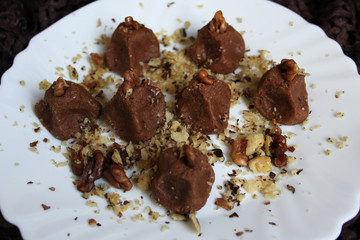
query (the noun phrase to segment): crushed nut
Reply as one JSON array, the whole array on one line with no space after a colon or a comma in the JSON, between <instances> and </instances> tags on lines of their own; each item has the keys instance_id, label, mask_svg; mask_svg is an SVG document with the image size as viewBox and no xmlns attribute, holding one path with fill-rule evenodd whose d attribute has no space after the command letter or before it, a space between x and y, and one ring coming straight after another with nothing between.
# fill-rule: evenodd
<instances>
[{"instance_id":1,"label":"crushed nut","mask_svg":"<svg viewBox=\"0 0 360 240\"><path fill-rule=\"evenodd\" d=\"M104 156L101 151L97 150L96 149L93 153L93 157L88 158L88 161L83 171L78 184L77 189L82 192L90 192L94 187L94 181L98 179L102 176L103 167L105 162L105 160Z\"/></svg>"},{"instance_id":2,"label":"crushed nut","mask_svg":"<svg viewBox=\"0 0 360 240\"><path fill-rule=\"evenodd\" d=\"M104 57L101 55L97 53L90 53L91 61L93 63L97 65L101 65L104 61Z\"/></svg>"},{"instance_id":3,"label":"crushed nut","mask_svg":"<svg viewBox=\"0 0 360 240\"><path fill-rule=\"evenodd\" d=\"M217 198L215 202L216 205L227 210L229 210L233 209L234 205L233 206L233 202L230 202L223 198Z\"/></svg>"},{"instance_id":4,"label":"crushed nut","mask_svg":"<svg viewBox=\"0 0 360 240\"><path fill-rule=\"evenodd\" d=\"M272 137L273 141L271 142L270 151L272 155L272 159L273 163L276 167L282 167L286 165L288 160L287 159L287 155L284 153L287 151L286 138L285 136L278 134L274 134Z\"/></svg>"},{"instance_id":5,"label":"crushed nut","mask_svg":"<svg viewBox=\"0 0 360 240\"><path fill-rule=\"evenodd\" d=\"M129 16L125 18L125 22L124 22L120 24L120 28L118 28L124 32L128 32L131 31L138 30L144 26L145 25L139 24L136 20L135 22L131 16Z\"/></svg>"},{"instance_id":6,"label":"crushed nut","mask_svg":"<svg viewBox=\"0 0 360 240\"><path fill-rule=\"evenodd\" d=\"M252 159L248 162L248 165L251 171L255 173L268 173L272 170L273 166L272 166L270 157L264 156L259 156Z\"/></svg>"},{"instance_id":7,"label":"crushed nut","mask_svg":"<svg viewBox=\"0 0 360 240\"><path fill-rule=\"evenodd\" d=\"M288 190L292 192L294 195L295 191L295 188L292 186L288 184L286 186Z\"/></svg>"},{"instance_id":8,"label":"crushed nut","mask_svg":"<svg viewBox=\"0 0 360 240\"><path fill-rule=\"evenodd\" d=\"M262 133L254 133L256 134L251 134L246 136L245 139L247 140L246 151L246 155L249 156L255 153L256 151L257 150L263 146L265 141L264 136Z\"/></svg>"},{"instance_id":9,"label":"crushed nut","mask_svg":"<svg viewBox=\"0 0 360 240\"><path fill-rule=\"evenodd\" d=\"M51 207L44 204L41 204L42 207L45 211L50 209Z\"/></svg>"},{"instance_id":10,"label":"crushed nut","mask_svg":"<svg viewBox=\"0 0 360 240\"><path fill-rule=\"evenodd\" d=\"M109 167L105 169L103 175L104 177L110 184L119 189L124 189L124 191L128 191L132 188L132 184L130 180L126 175L123 165L115 163L112 163Z\"/></svg>"},{"instance_id":11,"label":"crushed nut","mask_svg":"<svg viewBox=\"0 0 360 240\"><path fill-rule=\"evenodd\" d=\"M216 12L214 18L210 21L209 26L210 31L221 33L225 32L227 29L227 24L224 17L223 18L222 10L221 12L220 10Z\"/></svg>"},{"instance_id":12,"label":"crushed nut","mask_svg":"<svg viewBox=\"0 0 360 240\"><path fill-rule=\"evenodd\" d=\"M54 87L54 95L57 97L63 96L65 93L66 88L65 85L65 80L61 77L59 77L56 82L55 86Z\"/></svg>"},{"instance_id":13,"label":"crushed nut","mask_svg":"<svg viewBox=\"0 0 360 240\"><path fill-rule=\"evenodd\" d=\"M212 85L214 82L214 81L209 75L208 77L208 72L207 74L206 70L202 69L203 70L200 70L197 76L197 79L201 82L208 85Z\"/></svg>"},{"instance_id":14,"label":"crushed nut","mask_svg":"<svg viewBox=\"0 0 360 240\"><path fill-rule=\"evenodd\" d=\"M122 86L123 93L126 94L127 94L129 90L133 88L137 85L138 85L140 81L138 77L133 71L131 68L130 70L126 70L124 74L124 82Z\"/></svg>"},{"instance_id":15,"label":"crushed nut","mask_svg":"<svg viewBox=\"0 0 360 240\"><path fill-rule=\"evenodd\" d=\"M230 157L232 158L233 162L239 166L246 166L248 161L248 157L245 153L247 146L247 139L239 139L241 140L237 140L232 143L232 149L230 153Z\"/></svg>"},{"instance_id":16,"label":"crushed nut","mask_svg":"<svg viewBox=\"0 0 360 240\"><path fill-rule=\"evenodd\" d=\"M281 63L278 65L281 72L281 74L285 79L289 81L293 80L296 75L298 74L299 68L294 60L290 59L282 59Z\"/></svg>"}]
</instances>

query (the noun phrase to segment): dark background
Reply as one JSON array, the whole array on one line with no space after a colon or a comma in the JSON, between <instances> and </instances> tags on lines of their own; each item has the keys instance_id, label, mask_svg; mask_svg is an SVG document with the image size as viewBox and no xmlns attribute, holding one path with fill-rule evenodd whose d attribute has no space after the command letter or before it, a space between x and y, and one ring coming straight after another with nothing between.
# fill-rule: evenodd
<instances>
[{"instance_id":1,"label":"dark background","mask_svg":"<svg viewBox=\"0 0 360 240\"><path fill-rule=\"evenodd\" d=\"M64 16L81 7L93 1L91 0L0 0L0 77L10 67L16 54L23 50L27 46L29 41L33 36ZM357 66L358 72L360 72L360 1L356 0L287 0L272 0L290 9L300 15L309 22L320 26L326 33L331 38L337 41L341 46L345 54L354 60ZM359 214L344 225L338 240L360 240L360 219ZM0 239L6 240L15 239L22 239L18 229L9 223L0 214ZM169 0L169 2L175 1L179 0Z\"/></svg>"}]
</instances>

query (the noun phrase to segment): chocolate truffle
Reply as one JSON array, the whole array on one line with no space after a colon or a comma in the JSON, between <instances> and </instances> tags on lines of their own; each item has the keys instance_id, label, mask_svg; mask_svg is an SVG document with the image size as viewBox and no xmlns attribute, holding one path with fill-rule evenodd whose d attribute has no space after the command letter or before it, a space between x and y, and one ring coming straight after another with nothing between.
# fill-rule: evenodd
<instances>
[{"instance_id":1,"label":"chocolate truffle","mask_svg":"<svg viewBox=\"0 0 360 240\"><path fill-rule=\"evenodd\" d=\"M283 59L280 64L272 68L265 73L261 79L254 97L254 105L263 116L270 120L274 119L279 123L287 125L294 125L303 122L307 117L309 113L308 98L304 76L298 73L299 68L298 67L294 60Z\"/></svg>"},{"instance_id":2,"label":"chocolate truffle","mask_svg":"<svg viewBox=\"0 0 360 240\"><path fill-rule=\"evenodd\" d=\"M142 85L137 75L133 71L129 70L124 73L124 81L113 98L107 103L104 110L105 117L114 129L117 135L121 138L127 141L138 142L148 140L156 134L157 129L165 123L165 98L161 91L157 87L150 85L149 81L145 81Z\"/></svg>"},{"instance_id":3,"label":"chocolate truffle","mask_svg":"<svg viewBox=\"0 0 360 240\"><path fill-rule=\"evenodd\" d=\"M169 209L181 214L189 214L190 212L194 212L200 209L205 205L210 193L215 177L214 172L208 161L207 157L198 150L193 148L185 144L183 148L174 147L166 149L162 152L158 161L158 170L155 172L154 177L150 186L153 198L160 204Z\"/></svg>"},{"instance_id":4,"label":"chocolate truffle","mask_svg":"<svg viewBox=\"0 0 360 240\"><path fill-rule=\"evenodd\" d=\"M152 58L160 57L159 43L152 30L147 28L135 21L130 16L125 18L125 22L121 23L113 33L108 49L105 55L105 60L110 69L118 74L123 75L125 71L131 68L139 76L143 76L141 63L146 63Z\"/></svg>"},{"instance_id":5,"label":"chocolate truffle","mask_svg":"<svg viewBox=\"0 0 360 240\"><path fill-rule=\"evenodd\" d=\"M230 103L231 93L229 86L225 83L208 74L205 70L201 70L190 82L188 86L184 88L177 98L177 109L179 118L185 123L194 131L198 131L204 134L222 133L226 128L228 123Z\"/></svg>"},{"instance_id":6,"label":"chocolate truffle","mask_svg":"<svg viewBox=\"0 0 360 240\"><path fill-rule=\"evenodd\" d=\"M36 103L35 108L35 113L42 123L53 136L61 140L66 140L75 136L76 133L80 132L80 126L86 118L90 120L96 120L99 116L101 112L101 104L94 98L91 95L88 91L81 86L70 81L66 81L60 77L59 77L45 93L44 99Z\"/></svg>"},{"instance_id":7,"label":"chocolate truffle","mask_svg":"<svg viewBox=\"0 0 360 240\"><path fill-rule=\"evenodd\" d=\"M227 74L232 72L239 66L239 61L243 58L245 50L244 41L240 33L239 33L230 25L225 20L221 11L218 11L210 22L198 31L197 38L193 45L191 46L189 51L190 57L193 61L201 66L211 69L215 73Z\"/></svg>"}]
</instances>

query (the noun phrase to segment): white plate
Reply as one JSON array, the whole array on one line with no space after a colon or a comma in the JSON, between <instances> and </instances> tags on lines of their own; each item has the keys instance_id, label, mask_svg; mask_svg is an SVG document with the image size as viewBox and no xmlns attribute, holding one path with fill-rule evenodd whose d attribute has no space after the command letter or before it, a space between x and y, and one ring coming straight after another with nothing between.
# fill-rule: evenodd
<instances>
[{"instance_id":1,"label":"white plate","mask_svg":"<svg viewBox=\"0 0 360 240\"><path fill-rule=\"evenodd\" d=\"M241 237L248 239L335 239L340 232L342 224L355 215L359 210L360 190L358 180L360 165L358 160L360 141L360 114L358 110L360 81L354 62L344 55L338 44L327 38L321 29L308 23L292 12L271 2L258 0L198 1L189 0L177 1L168 7L169 0L147 1L131 1L106 0L95 2L69 15L33 38L28 47L15 58L14 65L3 75L0 91L0 204L3 215L11 222L17 225L25 239L198 239L238 239L234 232L252 229ZM33 106L43 95L37 84L45 78L50 82L56 80L56 67L66 67L77 53L82 54L84 47L88 46L87 52L102 52L101 46L94 44L94 39L105 33L110 36L117 24L130 15L156 32L164 29L171 33L188 21L192 22L187 34L195 35L197 30L210 20L219 8L223 11L226 20L239 31L245 31L244 38L247 46L254 54L259 49L269 50L274 60L278 62L283 58L292 58L311 75L306 80L309 94L311 114L308 127L322 125L312 131L296 126L284 128L298 134L293 143L300 147L294 154L299 160L291 167L304 169L300 176L283 180L283 184L291 184L296 187L296 193L292 194L287 190L269 205L264 205L262 198L255 200L249 197L233 210L239 214L239 218L228 218L229 212L222 210L215 210L214 199L219 196L217 191L213 191L207 205L197 213L203 232L200 238L191 229L191 225L170 220L169 229L161 233L160 229L169 218L161 218L155 223L143 222L132 222L129 217L119 224L113 214L105 209L105 199L96 199L99 208L85 207L85 201L74 187L69 167L55 167L49 159L59 162L65 161L64 156L48 151L51 145L59 146L61 141L55 140L43 127L41 133L34 133L32 122L39 122L34 114ZM327 137L338 138L348 135L348 141L343 149L338 149L326 141ZM127 193L119 192L124 198L133 199L138 198L141 192L135 189ZM28 151L29 143L39 139L38 154ZM219 183L229 169L225 170L217 164L216 176ZM90 228L87 222L90 217L96 219L102 226ZM89 66L87 57L83 57L75 66ZM145 194L144 203L161 212ZM345 118L337 118L333 115L338 112L345 112ZM52 209L44 211L40 204L50 205ZM323 152L329 148L334 153L329 157ZM345 91L340 98L334 98L337 91ZM41 141L46 137L52 141L47 144ZM27 83L25 87L18 84L22 79ZM99 17L102 22L101 27L96 27ZM55 187L56 191L50 191L48 187ZM23 104L24 112L18 110ZM99 215L93 212L100 208ZM241 23L235 18L242 18ZM117 19L115 24L111 19ZM268 223L275 222L276 226Z\"/></svg>"}]
</instances>

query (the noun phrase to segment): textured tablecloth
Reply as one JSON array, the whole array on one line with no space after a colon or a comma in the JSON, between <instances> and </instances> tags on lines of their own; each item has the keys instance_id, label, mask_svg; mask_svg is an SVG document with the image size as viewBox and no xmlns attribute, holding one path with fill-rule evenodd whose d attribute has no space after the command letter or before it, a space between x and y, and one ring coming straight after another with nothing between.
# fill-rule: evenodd
<instances>
[{"instance_id":1,"label":"textured tablecloth","mask_svg":"<svg viewBox=\"0 0 360 240\"><path fill-rule=\"evenodd\" d=\"M69 13L93 1L91 0L0 0L0 77L11 66L15 55L21 51L27 46L30 39L36 34ZM343 49L344 53L355 61L359 73L360 71L360 1L355 0L274 0L273 1L287 7L300 15L309 22L320 26L326 33L331 38L337 41ZM360 239L360 219L359 214L344 225L338 240L356 240ZM0 239L6 240L13 239L22 239L20 234L17 228L9 223L0 214Z\"/></svg>"}]
</instances>

